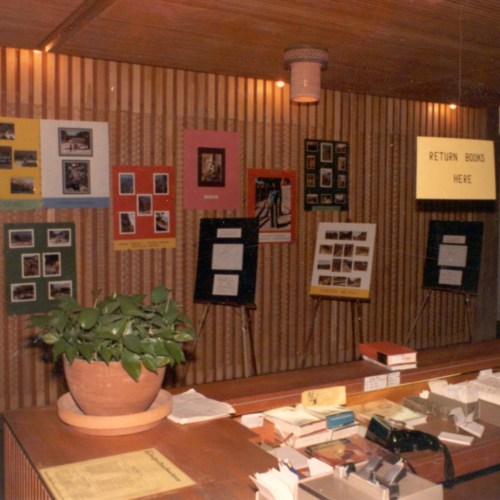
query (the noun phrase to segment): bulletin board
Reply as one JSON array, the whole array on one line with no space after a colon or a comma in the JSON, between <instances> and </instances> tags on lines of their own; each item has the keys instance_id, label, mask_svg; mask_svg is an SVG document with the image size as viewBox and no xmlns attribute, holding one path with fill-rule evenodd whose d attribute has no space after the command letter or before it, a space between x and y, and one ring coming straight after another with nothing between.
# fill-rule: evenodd
<instances>
[{"instance_id":1,"label":"bulletin board","mask_svg":"<svg viewBox=\"0 0 500 500\"><path fill-rule=\"evenodd\" d=\"M258 220L254 218L226 218L224 219L201 219L200 227L198 257L194 301L211 303L239 305L253 304L255 300L256 278L258 251Z\"/></svg>"},{"instance_id":2,"label":"bulletin board","mask_svg":"<svg viewBox=\"0 0 500 500\"><path fill-rule=\"evenodd\" d=\"M482 246L483 223L476 221L439 221L435 220L429 222L429 229L423 283L424 288L430 288L476 294L479 282Z\"/></svg>"}]
</instances>

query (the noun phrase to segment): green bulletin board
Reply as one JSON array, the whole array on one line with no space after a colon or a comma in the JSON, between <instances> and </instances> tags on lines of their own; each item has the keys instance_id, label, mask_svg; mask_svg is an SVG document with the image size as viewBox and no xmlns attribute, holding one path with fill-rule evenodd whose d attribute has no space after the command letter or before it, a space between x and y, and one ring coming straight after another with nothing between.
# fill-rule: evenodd
<instances>
[{"instance_id":1,"label":"green bulletin board","mask_svg":"<svg viewBox=\"0 0 500 500\"><path fill-rule=\"evenodd\" d=\"M66 222L64 223L38 223L4 224L4 240L7 310L9 315L39 313L51 309L57 296L65 295L76 296L75 223Z\"/></svg>"}]
</instances>

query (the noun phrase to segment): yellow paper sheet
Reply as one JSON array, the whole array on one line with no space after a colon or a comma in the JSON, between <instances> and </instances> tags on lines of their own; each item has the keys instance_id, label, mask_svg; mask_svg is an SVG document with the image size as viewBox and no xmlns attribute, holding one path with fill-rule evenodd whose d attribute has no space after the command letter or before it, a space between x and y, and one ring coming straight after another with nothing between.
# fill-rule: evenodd
<instances>
[{"instance_id":1,"label":"yellow paper sheet","mask_svg":"<svg viewBox=\"0 0 500 500\"><path fill-rule=\"evenodd\" d=\"M193 485L196 483L155 448L149 449L42 469L41 474L50 491L57 500L128 500L156 494Z\"/></svg>"}]
</instances>

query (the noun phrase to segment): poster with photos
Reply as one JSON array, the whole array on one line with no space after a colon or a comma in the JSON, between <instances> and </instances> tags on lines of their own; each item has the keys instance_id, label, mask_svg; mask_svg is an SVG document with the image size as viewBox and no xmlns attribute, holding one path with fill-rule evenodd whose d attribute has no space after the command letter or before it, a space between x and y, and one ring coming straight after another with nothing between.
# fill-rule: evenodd
<instances>
[{"instance_id":1,"label":"poster with photos","mask_svg":"<svg viewBox=\"0 0 500 500\"><path fill-rule=\"evenodd\" d=\"M172 167L158 166L113 166L112 172L113 184L114 251L127 250L171 248L175 247L175 224L174 171Z\"/></svg>"},{"instance_id":2,"label":"poster with photos","mask_svg":"<svg viewBox=\"0 0 500 500\"><path fill-rule=\"evenodd\" d=\"M290 243L295 241L296 211L295 191L296 187L296 172L288 170L250 169L248 173L248 217L257 218L259 222L259 243Z\"/></svg>"},{"instance_id":3,"label":"poster with photos","mask_svg":"<svg viewBox=\"0 0 500 500\"><path fill-rule=\"evenodd\" d=\"M42 162L44 166L42 173L42 200L44 208L106 208L110 206L109 185L109 163L108 124L104 122L58 120L41 120L40 125Z\"/></svg>"},{"instance_id":4,"label":"poster with photos","mask_svg":"<svg viewBox=\"0 0 500 500\"><path fill-rule=\"evenodd\" d=\"M376 228L375 224L338 223L322 222L318 226L315 254L310 291L311 295L316 296L364 300L369 298Z\"/></svg>"},{"instance_id":5,"label":"poster with photos","mask_svg":"<svg viewBox=\"0 0 500 500\"><path fill-rule=\"evenodd\" d=\"M73 222L58 223L32 223L4 224L4 247L5 261L9 264L5 266L7 309L9 315L22 314L29 314L47 311L53 307L56 299L61 296L76 296L75 226Z\"/></svg>"},{"instance_id":6,"label":"poster with photos","mask_svg":"<svg viewBox=\"0 0 500 500\"><path fill-rule=\"evenodd\" d=\"M305 161L304 175L304 207L306 211L317 210L348 210L348 199L349 147L346 141L327 141L312 139L305 139L304 157Z\"/></svg>"},{"instance_id":7,"label":"poster with photos","mask_svg":"<svg viewBox=\"0 0 500 500\"><path fill-rule=\"evenodd\" d=\"M458 292L476 294L478 289L480 273L483 229L483 222L475 221L440 221L434 220L429 222L429 229L423 283L424 288L432 288Z\"/></svg>"},{"instance_id":8,"label":"poster with photos","mask_svg":"<svg viewBox=\"0 0 500 500\"><path fill-rule=\"evenodd\" d=\"M255 296L258 248L258 220L254 218L227 218L223 219L201 219L200 224L199 244L194 301L199 302L238 305L253 304Z\"/></svg>"},{"instance_id":9,"label":"poster with photos","mask_svg":"<svg viewBox=\"0 0 500 500\"><path fill-rule=\"evenodd\" d=\"M25 210L39 208L41 199L40 121L35 119L27 119L4 117L0 117L0 209L9 210Z\"/></svg>"}]
</instances>

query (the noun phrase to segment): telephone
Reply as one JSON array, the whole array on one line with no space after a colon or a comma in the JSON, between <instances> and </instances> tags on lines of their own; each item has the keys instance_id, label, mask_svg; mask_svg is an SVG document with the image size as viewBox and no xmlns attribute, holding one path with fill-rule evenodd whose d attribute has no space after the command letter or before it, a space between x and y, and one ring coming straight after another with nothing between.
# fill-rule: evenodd
<instances>
[{"instance_id":1,"label":"telephone","mask_svg":"<svg viewBox=\"0 0 500 500\"><path fill-rule=\"evenodd\" d=\"M438 438L432 435L421 431L395 427L389 422L381 417L374 415L371 419L365 437L370 440L396 453L428 449L435 451L439 451L442 447Z\"/></svg>"}]
</instances>

